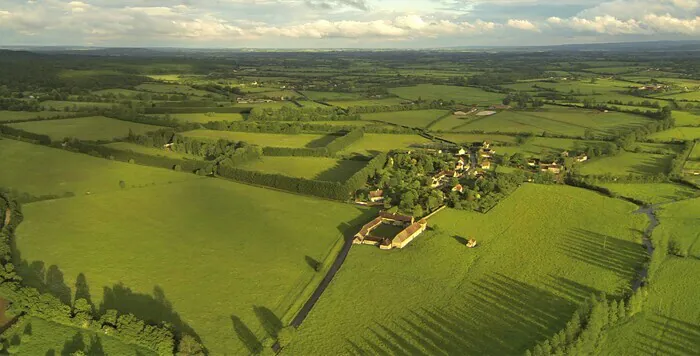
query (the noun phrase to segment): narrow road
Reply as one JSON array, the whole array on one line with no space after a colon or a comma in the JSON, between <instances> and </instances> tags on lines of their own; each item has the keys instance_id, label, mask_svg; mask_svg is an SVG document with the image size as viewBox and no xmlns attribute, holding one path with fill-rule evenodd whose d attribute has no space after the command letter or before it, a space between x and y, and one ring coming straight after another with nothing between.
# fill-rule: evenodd
<instances>
[{"instance_id":1,"label":"narrow road","mask_svg":"<svg viewBox=\"0 0 700 356\"><path fill-rule=\"evenodd\" d=\"M334 262L317 288L292 321L290 326L297 328L301 325L334 277L344 262L352 246L352 238L346 238L345 242L342 249L339 253Z\"/></svg>"}]
</instances>

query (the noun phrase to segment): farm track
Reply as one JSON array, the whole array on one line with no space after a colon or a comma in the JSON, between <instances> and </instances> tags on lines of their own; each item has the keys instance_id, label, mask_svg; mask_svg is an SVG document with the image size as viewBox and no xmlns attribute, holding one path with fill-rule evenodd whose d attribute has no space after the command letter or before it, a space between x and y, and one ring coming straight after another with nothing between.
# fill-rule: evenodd
<instances>
[{"instance_id":1,"label":"farm track","mask_svg":"<svg viewBox=\"0 0 700 356\"><path fill-rule=\"evenodd\" d=\"M331 282L346 259L352 245L352 239L346 238L343 247L323 279L310 297L292 321L290 326L297 328L301 325Z\"/></svg>"},{"instance_id":2,"label":"farm track","mask_svg":"<svg viewBox=\"0 0 700 356\"><path fill-rule=\"evenodd\" d=\"M2 227L7 226L10 224L11 220L12 212L10 208L7 208L5 212L4 223L2 226Z\"/></svg>"}]
</instances>

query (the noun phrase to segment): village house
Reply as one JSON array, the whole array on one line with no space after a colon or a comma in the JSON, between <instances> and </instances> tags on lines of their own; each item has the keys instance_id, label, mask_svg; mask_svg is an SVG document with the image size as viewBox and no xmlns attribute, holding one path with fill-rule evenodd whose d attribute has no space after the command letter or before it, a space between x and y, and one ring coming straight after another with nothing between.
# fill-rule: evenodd
<instances>
[{"instance_id":1,"label":"village house","mask_svg":"<svg viewBox=\"0 0 700 356\"><path fill-rule=\"evenodd\" d=\"M378 190L370 191L369 194L369 200L374 203L383 201L384 199L383 190L377 189Z\"/></svg>"},{"instance_id":2,"label":"village house","mask_svg":"<svg viewBox=\"0 0 700 356\"><path fill-rule=\"evenodd\" d=\"M542 172L547 172L555 174L557 174L561 173L562 167L562 166L555 162L550 163L552 164L542 164L541 163L540 168Z\"/></svg>"},{"instance_id":3,"label":"village house","mask_svg":"<svg viewBox=\"0 0 700 356\"><path fill-rule=\"evenodd\" d=\"M463 171L464 170L466 166L466 161L464 160L465 159L460 157L456 164L455 170L459 171Z\"/></svg>"},{"instance_id":4,"label":"village house","mask_svg":"<svg viewBox=\"0 0 700 356\"><path fill-rule=\"evenodd\" d=\"M587 161L589 159L587 155L586 154L582 154L580 155L575 157L575 161L580 163L583 162Z\"/></svg>"},{"instance_id":5,"label":"village house","mask_svg":"<svg viewBox=\"0 0 700 356\"><path fill-rule=\"evenodd\" d=\"M484 160L482 160L481 165L480 163L481 168L486 170L491 168L491 164L490 160L486 159Z\"/></svg>"},{"instance_id":6,"label":"village house","mask_svg":"<svg viewBox=\"0 0 700 356\"><path fill-rule=\"evenodd\" d=\"M460 184L456 184L451 190L451 191L456 192L463 193L464 191L464 189L462 185Z\"/></svg>"},{"instance_id":7,"label":"village house","mask_svg":"<svg viewBox=\"0 0 700 356\"><path fill-rule=\"evenodd\" d=\"M566 151L566 150L562 152L561 155L563 157L569 157L570 155L569 151Z\"/></svg>"},{"instance_id":8,"label":"village house","mask_svg":"<svg viewBox=\"0 0 700 356\"><path fill-rule=\"evenodd\" d=\"M460 148L455 154L455 156L463 156L467 154L467 152L464 148Z\"/></svg>"},{"instance_id":9,"label":"village house","mask_svg":"<svg viewBox=\"0 0 700 356\"><path fill-rule=\"evenodd\" d=\"M533 158L528 160L528 166L533 167L539 166L540 164L540 160L535 158Z\"/></svg>"}]
</instances>

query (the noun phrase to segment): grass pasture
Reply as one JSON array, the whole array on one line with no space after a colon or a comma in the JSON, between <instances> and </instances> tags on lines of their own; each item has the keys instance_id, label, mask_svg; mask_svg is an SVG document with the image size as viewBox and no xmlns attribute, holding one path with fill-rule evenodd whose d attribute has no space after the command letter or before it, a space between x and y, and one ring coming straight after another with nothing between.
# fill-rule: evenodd
<instances>
[{"instance_id":1,"label":"grass pasture","mask_svg":"<svg viewBox=\"0 0 700 356\"><path fill-rule=\"evenodd\" d=\"M367 162L350 160L339 160L330 158L314 157L263 157L261 160L247 163L238 168L273 174L278 174L295 177L325 181L329 181L344 182L353 174L363 168Z\"/></svg>"},{"instance_id":2,"label":"grass pasture","mask_svg":"<svg viewBox=\"0 0 700 356\"><path fill-rule=\"evenodd\" d=\"M459 129L463 131L481 130L485 132L522 132L539 133L546 132L554 134L574 136L582 136L587 129L592 130L596 136L606 137L612 135L616 130L633 128L648 123L651 119L641 116L617 112L601 113L599 111L574 108L546 106L544 110L532 111L506 111L493 115L473 120Z\"/></svg>"},{"instance_id":3,"label":"grass pasture","mask_svg":"<svg viewBox=\"0 0 700 356\"><path fill-rule=\"evenodd\" d=\"M650 175L662 173L668 173L673 156L669 155L647 154L623 152L615 156L610 157L594 158L581 165L580 172L585 175L600 175L608 173L615 175L625 175L629 174Z\"/></svg>"},{"instance_id":4,"label":"grass pasture","mask_svg":"<svg viewBox=\"0 0 700 356\"><path fill-rule=\"evenodd\" d=\"M199 97L208 96L221 96L216 94L208 92L203 90L195 89L187 85L179 84L150 83L149 83L145 83L137 86L136 89L143 91L156 93L163 94L181 94L193 96L201 96Z\"/></svg>"},{"instance_id":5,"label":"grass pasture","mask_svg":"<svg viewBox=\"0 0 700 356\"><path fill-rule=\"evenodd\" d=\"M488 92L477 88L427 84L421 84L414 86L393 88L389 89L389 92L402 98L413 100L421 99L429 101L436 100L444 100L448 101L453 100L458 103L467 105L476 104L483 106L502 103L501 102L504 97L504 94Z\"/></svg>"},{"instance_id":6,"label":"grass pasture","mask_svg":"<svg viewBox=\"0 0 700 356\"><path fill-rule=\"evenodd\" d=\"M298 332L291 344L282 351L287 355L328 354L430 354L519 355L540 340L550 337L565 325L578 305L593 293L605 292L609 295L619 295L629 288L646 255L640 243L641 234L637 231L646 225L646 217L632 214L637 206L576 188L557 186L525 185L487 214L483 214L447 209L430 219L429 224L440 229L426 232L402 250L388 252L366 246L353 246L343 267ZM474 236L481 245L475 249L465 248L464 240Z\"/></svg>"},{"instance_id":7,"label":"grass pasture","mask_svg":"<svg viewBox=\"0 0 700 356\"><path fill-rule=\"evenodd\" d=\"M76 113L68 112L44 111L37 112L15 111L0 111L0 124L4 121L27 120L38 118L42 118L61 117L73 115Z\"/></svg>"},{"instance_id":8,"label":"grass pasture","mask_svg":"<svg viewBox=\"0 0 700 356\"><path fill-rule=\"evenodd\" d=\"M450 115L441 119L430 127L430 130L435 131L458 131L459 127L464 126L472 120L476 119L476 116L471 115L469 116L464 116Z\"/></svg>"},{"instance_id":9,"label":"grass pasture","mask_svg":"<svg viewBox=\"0 0 700 356\"><path fill-rule=\"evenodd\" d=\"M133 313L141 319L171 322L175 328L196 332L212 355L251 353L246 347L259 348L259 341L269 333L274 333L295 314L292 307L311 293L306 288L317 275L308 260L323 261L346 232L355 233L354 221L365 212L354 206L254 187L216 179L203 179L172 185L28 204L23 209L25 218L17 232L17 245L23 259L28 262L41 261L47 266L56 266L62 272L65 283L71 286L81 272L85 275L96 309L111 308ZM70 286L60 289L70 298ZM363 224L369 216L359 219Z\"/></svg>"},{"instance_id":10,"label":"grass pasture","mask_svg":"<svg viewBox=\"0 0 700 356\"><path fill-rule=\"evenodd\" d=\"M328 101L327 103L331 105L340 107L345 108L356 106L385 106L400 105L407 100L391 97L393 98L373 99L360 100L340 101Z\"/></svg>"},{"instance_id":11,"label":"grass pasture","mask_svg":"<svg viewBox=\"0 0 700 356\"><path fill-rule=\"evenodd\" d=\"M196 130L183 133L184 136L193 137L204 139L216 140L223 139L233 141L241 141L266 147L286 147L299 148L308 147L312 148L317 147L323 147L337 137L332 135L302 134L287 135L285 134L236 132L209 130Z\"/></svg>"},{"instance_id":12,"label":"grass pasture","mask_svg":"<svg viewBox=\"0 0 700 356\"><path fill-rule=\"evenodd\" d=\"M105 89L101 90L93 91L92 94L97 95L103 96L106 95L113 95L119 97L123 96L124 97L131 97L135 96L139 94L143 94L143 92L138 91L134 90L124 89Z\"/></svg>"},{"instance_id":13,"label":"grass pasture","mask_svg":"<svg viewBox=\"0 0 700 356\"><path fill-rule=\"evenodd\" d=\"M364 114L361 115L362 119L368 121L378 121L403 126L419 128L424 128L442 116L443 116L449 113L444 110L412 110L408 111L390 112Z\"/></svg>"},{"instance_id":14,"label":"grass pasture","mask_svg":"<svg viewBox=\"0 0 700 356\"><path fill-rule=\"evenodd\" d=\"M174 114L170 114L170 117L177 120L187 122L203 123L207 123L213 121L241 121L245 120L246 116L245 114L237 113L176 113ZM154 115L157 116L163 116L161 115Z\"/></svg>"},{"instance_id":15,"label":"grass pasture","mask_svg":"<svg viewBox=\"0 0 700 356\"><path fill-rule=\"evenodd\" d=\"M673 116L675 120L676 126L700 126L700 114L696 113L687 112L679 111L674 111Z\"/></svg>"},{"instance_id":16,"label":"grass pasture","mask_svg":"<svg viewBox=\"0 0 700 356\"><path fill-rule=\"evenodd\" d=\"M363 98L362 94L358 93L333 92L315 91L302 91L302 94L311 100L320 101L330 101L353 100L362 100Z\"/></svg>"},{"instance_id":17,"label":"grass pasture","mask_svg":"<svg viewBox=\"0 0 700 356\"><path fill-rule=\"evenodd\" d=\"M84 140L110 140L117 138L126 137L131 129L136 134L140 134L159 129L162 127L157 126L118 120L100 116L94 116L59 120L41 121L11 124L8 126L39 134L45 134L51 137L52 140L61 140L67 137L75 137Z\"/></svg>"},{"instance_id":18,"label":"grass pasture","mask_svg":"<svg viewBox=\"0 0 700 356\"><path fill-rule=\"evenodd\" d=\"M521 153L527 157L543 157L549 155L554 155L558 156L564 151L568 150L581 151L585 151L585 147L595 146L598 147L604 147L608 143L601 141L587 141L570 139L534 137L524 144L516 146L499 146L494 143L494 149L497 154L508 154L512 155L517 153Z\"/></svg>"},{"instance_id":19,"label":"grass pasture","mask_svg":"<svg viewBox=\"0 0 700 356\"><path fill-rule=\"evenodd\" d=\"M478 134L456 133L445 133L437 135L438 137L466 146L472 143L478 142L489 141L496 146L500 144L516 144L516 139L512 136L492 134Z\"/></svg>"},{"instance_id":20,"label":"grass pasture","mask_svg":"<svg viewBox=\"0 0 700 356\"><path fill-rule=\"evenodd\" d=\"M66 101L58 101L51 100L47 101L44 101L39 104L45 110L51 109L61 111L65 111L65 108L70 108L71 110L76 107L79 108L93 107L102 108L110 108L115 105L119 105L116 103L90 102Z\"/></svg>"},{"instance_id":21,"label":"grass pasture","mask_svg":"<svg viewBox=\"0 0 700 356\"><path fill-rule=\"evenodd\" d=\"M686 186L676 184L666 183L636 184L616 183L599 184L620 196L640 200L649 204L654 204L665 203L677 200L686 199L690 197L698 196L700 192Z\"/></svg>"},{"instance_id":22,"label":"grass pasture","mask_svg":"<svg viewBox=\"0 0 700 356\"><path fill-rule=\"evenodd\" d=\"M149 147L141 145L128 142L114 142L103 145L105 146L123 151L127 151L154 156L160 156L170 158L181 159L198 160L202 160L203 158L195 155L178 152L175 152L163 149L153 147Z\"/></svg>"},{"instance_id":23,"label":"grass pasture","mask_svg":"<svg viewBox=\"0 0 700 356\"><path fill-rule=\"evenodd\" d=\"M88 192L95 194L121 190L119 184L120 180L125 181L127 187L169 183L197 179L194 175L97 158L87 155L2 138L0 142L0 161L4 167L0 176L0 186L12 188L37 196L50 194L61 195L69 191L77 195L83 195Z\"/></svg>"},{"instance_id":24,"label":"grass pasture","mask_svg":"<svg viewBox=\"0 0 700 356\"><path fill-rule=\"evenodd\" d=\"M396 134L365 134L363 138L347 147L341 152L346 153L354 153L366 155L378 152L386 152L397 149L403 149L432 143L432 141L418 135Z\"/></svg>"},{"instance_id":25,"label":"grass pasture","mask_svg":"<svg viewBox=\"0 0 700 356\"><path fill-rule=\"evenodd\" d=\"M700 263L700 219L700 197L660 206L658 210L657 215L661 223L656 229L653 236L655 240L667 238L678 243L680 249L690 256L698 258Z\"/></svg>"},{"instance_id":26,"label":"grass pasture","mask_svg":"<svg viewBox=\"0 0 700 356\"><path fill-rule=\"evenodd\" d=\"M3 334L3 338L9 340L10 345L18 345L16 354L29 355L72 355L76 354L91 355L156 355L152 351L124 343L117 339L98 333L78 328L74 328L33 317L29 317L15 325Z\"/></svg>"},{"instance_id":27,"label":"grass pasture","mask_svg":"<svg viewBox=\"0 0 700 356\"><path fill-rule=\"evenodd\" d=\"M658 132L653 134L649 136L650 139L663 142L668 141L679 141L694 140L700 138L700 127L676 127L669 130Z\"/></svg>"}]
</instances>

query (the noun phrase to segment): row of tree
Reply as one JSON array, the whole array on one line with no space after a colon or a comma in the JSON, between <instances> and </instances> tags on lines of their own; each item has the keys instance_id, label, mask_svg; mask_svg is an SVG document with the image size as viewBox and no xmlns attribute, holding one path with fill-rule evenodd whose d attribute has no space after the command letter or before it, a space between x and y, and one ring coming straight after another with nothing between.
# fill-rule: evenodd
<instances>
[{"instance_id":1,"label":"row of tree","mask_svg":"<svg viewBox=\"0 0 700 356\"><path fill-rule=\"evenodd\" d=\"M350 114L342 109L335 107L300 108L283 107L279 109L263 108L253 108L250 112L247 120L258 121L333 121L347 121L360 120L361 118L358 113Z\"/></svg>"},{"instance_id":2,"label":"row of tree","mask_svg":"<svg viewBox=\"0 0 700 356\"><path fill-rule=\"evenodd\" d=\"M551 338L536 345L533 350L526 350L525 356L576 355L593 355L600 354L600 344L605 335L606 330L632 317L642 311L643 306L647 293L646 289L640 288L627 299L616 300L607 298L605 294L598 296L592 296L587 302L582 304L563 329Z\"/></svg>"},{"instance_id":3,"label":"row of tree","mask_svg":"<svg viewBox=\"0 0 700 356\"><path fill-rule=\"evenodd\" d=\"M353 143L362 139L364 135L363 129L356 129L335 139L324 147L309 148L309 147L300 148L284 147L263 147L263 153L266 156L288 156L311 157L331 157Z\"/></svg>"}]
</instances>

